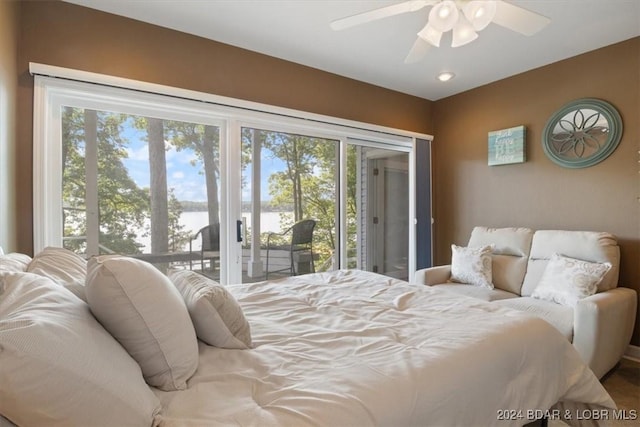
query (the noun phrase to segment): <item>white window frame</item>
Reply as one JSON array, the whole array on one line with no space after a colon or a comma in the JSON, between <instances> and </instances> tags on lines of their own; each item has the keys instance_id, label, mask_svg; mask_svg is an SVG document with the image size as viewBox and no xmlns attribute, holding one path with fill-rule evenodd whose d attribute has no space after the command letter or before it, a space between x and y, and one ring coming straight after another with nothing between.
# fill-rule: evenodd
<instances>
[{"instance_id":1,"label":"white window frame","mask_svg":"<svg viewBox=\"0 0 640 427\"><path fill-rule=\"evenodd\" d=\"M346 144L356 144L391 149L409 153L409 206L410 224L415 224L415 163L414 150L417 139L433 140L433 136L310 113L166 86L41 64L30 63L30 73L35 76L34 91L34 192L34 249L35 253L50 245L62 245L62 196L61 146L51 135L60 134L60 105L77 105L78 97L86 97L82 107L107 111L109 105L116 105L114 111L129 112L117 98L125 92L132 114L139 115L146 110L149 116L161 116L178 120L192 121L195 114L199 122L221 127L221 158L227 160L220 163L221 173L227 177L227 184L221 187L221 223L227 225L221 229L222 263L230 267L220 280L224 283L241 281L232 265L241 264L241 245L235 240L235 220L241 218L240 201L235 189L240 188L240 156L239 149L241 127L265 128L340 141L339 158L341 187L337 189L340 195L339 218L340 266L346 262L346 188ZM416 263L414 226L409 228L409 277L413 279ZM170 102L166 104L157 101L168 97ZM137 91L135 97L131 98L131 90ZM63 103L73 99L71 104ZM202 101L198 105L192 101Z\"/></svg>"}]
</instances>

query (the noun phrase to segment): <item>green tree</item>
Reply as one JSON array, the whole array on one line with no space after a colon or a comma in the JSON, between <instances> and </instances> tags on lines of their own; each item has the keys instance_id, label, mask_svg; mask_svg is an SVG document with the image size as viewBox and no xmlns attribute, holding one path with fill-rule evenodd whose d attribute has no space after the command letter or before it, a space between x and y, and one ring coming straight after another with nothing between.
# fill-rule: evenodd
<instances>
[{"instance_id":1,"label":"green tree","mask_svg":"<svg viewBox=\"0 0 640 427\"><path fill-rule=\"evenodd\" d=\"M183 212L183 207L174 194L174 188L169 188L168 213L168 221L169 239L168 243L170 251L181 251L188 243L192 234L189 230L185 230L184 226L179 223L180 217Z\"/></svg>"},{"instance_id":2,"label":"green tree","mask_svg":"<svg viewBox=\"0 0 640 427\"><path fill-rule=\"evenodd\" d=\"M136 240L140 229L144 229L144 223L149 211L148 192L139 188L131 178L122 160L127 157L127 140L122 137L123 123L127 120L127 116L115 113L98 111L96 117L97 148L98 152L97 165L98 207L99 223L98 238L102 252L138 253L141 246ZM65 247L78 252L83 252L87 249L83 237L94 230L87 230L86 215L86 179L85 154L87 149L85 140L84 119L85 111L79 108L65 107L62 112L63 196Z\"/></svg>"},{"instance_id":3,"label":"green tree","mask_svg":"<svg viewBox=\"0 0 640 427\"><path fill-rule=\"evenodd\" d=\"M220 155L219 149L220 143L220 131L218 127L214 126L175 121L167 121L165 125L166 134L178 151L189 149L193 150L198 158L198 161L193 161L192 166L202 166L201 172L205 177L208 210L209 216L209 224L218 224L220 221L220 203L218 191L218 185L220 177L219 163Z\"/></svg>"},{"instance_id":4,"label":"green tree","mask_svg":"<svg viewBox=\"0 0 640 427\"><path fill-rule=\"evenodd\" d=\"M167 182L166 165L166 153L164 135L164 124L162 119L154 118L145 118L149 156L150 184L150 214L151 253L164 253L168 252L169 246L169 212Z\"/></svg>"},{"instance_id":5,"label":"green tree","mask_svg":"<svg viewBox=\"0 0 640 427\"><path fill-rule=\"evenodd\" d=\"M347 149L347 198L346 202L347 214L347 255L348 263L347 268L353 268L357 267L357 247L358 241L357 229L358 217L357 194L357 173L358 169L357 165L358 157L358 152L363 148L353 145L349 145Z\"/></svg>"},{"instance_id":6,"label":"green tree","mask_svg":"<svg viewBox=\"0 0 640 427\"><path fill-rule=\"evenodd\" d=\"M323 140L302 136L276 132L270 132L265 139L264 147L270 151L272 155L285 163L285 170L281 172L276 172L269 177L272 200L275 204L288 202L293 203L294 222L302 220L306 214L304 203L303 178L312 174L316 159L314 155L318 150L317 146Z\"/></svg>"},{"instance_id":7,"label":"green tree","mask_svg":"<svg viewBox=\"0 0 640 427\"><path fill-rule=\"evenodd\" d=\"M184 230L184 226L180 225L179 220L184 208L175 196L174 189L167 186L167 171L166 152L169 148L165 139L167 135L179 143L177 149L182 150L190 148L180 137L186 130L188 134L196 132L197 124L164 120L157 118L134 116L129 117L136 128L146 133L145 139L148 143L149 159L150 185L149 191L151 213L150 220L150 231L144 236L151 236L151 253L158 253L183 250L189 239L192 232ZM207 209L208 204L204 203L203 208ZM199 162L195 162L192 166L198 166Z\"/></svg>"},{"instance_id":8,"label":"green tree","mask_svg":"<svg viewBox=\"0 0 640 427\"><path fill-rule=\"evenodd\" d=\"M320 254L320 259L317 265L329 267L336 248L336 205L337 195L336 182L338 145L337 141L273 132L268 135L264 144L270 155L285 162L285 170L273 173L269 178L269 188L272 204L278 205L293 204L294 214L293 221L283 216L280 225L285 228L302 219L314 218L317 222L314 232L314 251Z\"/></svg>"}]
</instances>

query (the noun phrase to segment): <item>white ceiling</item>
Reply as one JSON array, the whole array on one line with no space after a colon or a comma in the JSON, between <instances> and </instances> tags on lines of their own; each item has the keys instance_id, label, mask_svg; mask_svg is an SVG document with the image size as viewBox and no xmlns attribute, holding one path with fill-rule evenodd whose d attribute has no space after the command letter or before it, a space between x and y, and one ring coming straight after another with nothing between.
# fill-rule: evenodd
<instances>
[{"instance_id":1,"label":"white ceiling","mask_svg":"<svg viewBox=\"0 0 640 427\"><path fill-rule=\"evenodd\" d=\"M140 20L218 41L431 100L436 100L529 70L640 35L640 0L513 0L512 3L551 18L552 23L530 38L493 24L480 32L477 40L462 47L450 48L450 36L444 35L440 48L432 48L423 60L413 64L405 64L404 60L416 38L416 33L426 24L429 8L416 12L396 16L340 31L334 31L328 26L332 20L392 4L399 1L327 0L66 0L73 3ZM456 78L446 83L438 82L435 77L441 71L454 71Z\"/></svg>"}]
</instances>

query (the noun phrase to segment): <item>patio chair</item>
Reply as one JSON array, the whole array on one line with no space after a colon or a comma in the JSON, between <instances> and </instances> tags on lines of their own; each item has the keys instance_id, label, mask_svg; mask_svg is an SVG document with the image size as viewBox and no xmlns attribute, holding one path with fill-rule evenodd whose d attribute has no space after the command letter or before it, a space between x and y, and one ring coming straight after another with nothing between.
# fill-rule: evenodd
<instances>
[{"instance_id":1,"label":"patio chair","mask_svg":"<svg viewBox=\"0 0 640 427\"><path fill-rule=\"evenodd\" d=\"M209 260L211 271L215 271L215 259L220 260L220 223L208 225L200 229L189 241L190 262L190 269L193 269L193 264L194 254L199 254L199 257L201 265L201 271L205 272L205 260ZM193 249L193 242L201 239L201 244L199 249Z\"/></svg>"},{"instance_id":2,"label":"patio chair","mask_svg":"<svg viewBox=\"0 0 640 427\"><path fill-rule=\"evenodd\" d=\"M280 233L269 233L267 238L266 271L266 278L267 280L270 272L269 270L270 250L288 251L290 264L289 267L273 271L272 273L287 271L292 275L296 275L296 264L294 257L300 258L300 254L305 253L309 253L311 272L315 272L313 248L313 231L316 224L316 220L309 219L298 222L288 229ZM291 236L289 243L280 245L278 237L283 237L290 234Z\"/></svg>"}]
</instances>

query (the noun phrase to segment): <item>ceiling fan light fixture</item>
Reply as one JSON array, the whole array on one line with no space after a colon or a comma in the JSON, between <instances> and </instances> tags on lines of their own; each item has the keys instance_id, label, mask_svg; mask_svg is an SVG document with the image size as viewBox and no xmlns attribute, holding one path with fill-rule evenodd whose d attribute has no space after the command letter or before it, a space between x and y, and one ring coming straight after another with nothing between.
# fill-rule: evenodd
<instances>
[{"instance_id":1,"label":"ceiling fan light fixture","mask_svg":"<svg viewBox=\"0 0 640 427\"><path fill-rule=\"evenodd\" d=\"M458 9L455 2L451 0L445 0L432 7L432 8L429 14L429 22L433 28L443 33L452 29L458 20L459 14Z\"/></svg>"},{"instance_id":2,"label":"ceiling fan light fixture","mask_svg":"<svg viewBox=\"0 0 640 427\"><path fill-rule=\"evenodd\" d=\"M444 33L453 30L451 47L457 47L462 46L478 38L478 33L492 23L523 35L530 36L540 31L551 22L549 18L514 4L510 1L504 0L395 0L392 4L339 19L333 20L329 25L335 30L340 30L394 16L417 11L429 7L428 22L418 35L404 62L408 64L418 62L432 46L439 47Z\"/></svg>"},{"instance_id":3,"label":"ceiling fan light fixture","mask_svg":"<svg viewBox=\"0 0 640 427\"><path fill-rule=\"evenodd\" d=\"M437 30L428 22L427 25L416 35L436 47L439 47L441 38L443 33Z\"/></svg>"},{"instance_id":4,"label":"ceiling fan light fixture","mask_svg":"<svg viewBox=\"0 0 640 427\"><path fill-rule=\"evenodd\" d=\"M487 27L492 21L495 16L497 7L495 0L488 0L484 1L478 0L472 0L465 5L463 9L463 13L476 31L480 31Z\"/></svg>"},{"instance_id":5,"label":"ceiling fan light fixture","mask_svg":"<svg viewBox=\"0 0 640 427\"><path fill-rule=\"evenodd\" d=\"M464 16L461 16L453 29L452 45L453 48L462 46L471 42L475 40L479 36L469 22Z\"/></svg>"}]
</instances>

